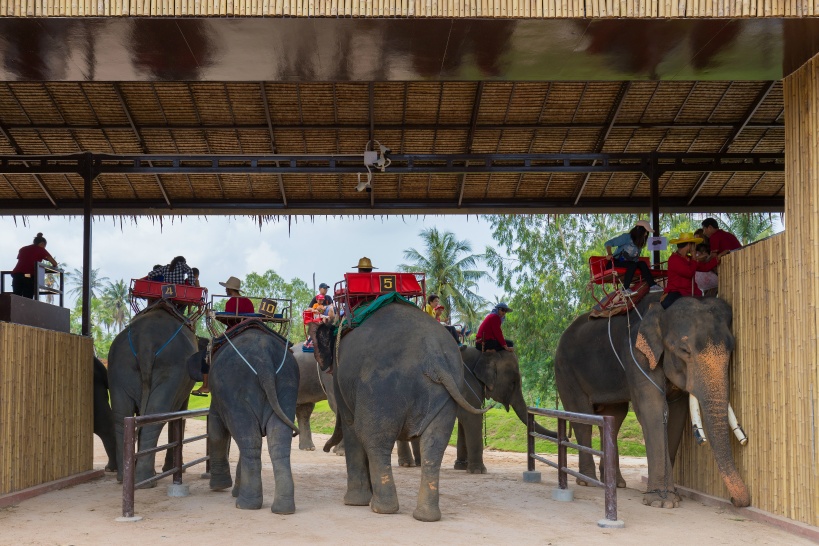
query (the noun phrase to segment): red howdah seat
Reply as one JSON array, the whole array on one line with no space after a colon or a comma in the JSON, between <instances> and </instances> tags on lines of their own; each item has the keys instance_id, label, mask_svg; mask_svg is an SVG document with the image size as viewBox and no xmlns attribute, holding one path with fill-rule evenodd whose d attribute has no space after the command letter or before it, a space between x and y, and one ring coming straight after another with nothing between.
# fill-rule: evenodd
<instances>
[{"instance_id":1,"label":"red howdah seat","mask_svg":"<svg viewBox=\"0 0 819 546\"><path fill-rule=\"evenodd\" d=\"M173 286L175 291L175 296L170 297L166 295L165 299L181 303L187 303L197 305L202 305L206 304L207 289L203 287L198 287L185 284L173 284L143 279L132 279L130 292L132 297L151 299L163 299L163 287Z\"/></svg>"},{"instance_id":2,"label":"red howdah seat","mask_svg":"<svg viewBox=\"0 0 819 546\"><path fill-rule=\"evenodd\" d=\"M625 275L626 269L618 267L612 268L608 268L610 260L607 256L592 256L589 258L590 280L591 283L600 285L614 283L615 281L615 275L621 277ZM655 279L660 278L665 278L667 272L663 269L651 269L652 275ZM640 270L636 270L634 276L634 280L638 282L642 281ZM651 265L649 258L640 256L639 260L647 264L650 269Z\"/></svg>"}]
</instances>

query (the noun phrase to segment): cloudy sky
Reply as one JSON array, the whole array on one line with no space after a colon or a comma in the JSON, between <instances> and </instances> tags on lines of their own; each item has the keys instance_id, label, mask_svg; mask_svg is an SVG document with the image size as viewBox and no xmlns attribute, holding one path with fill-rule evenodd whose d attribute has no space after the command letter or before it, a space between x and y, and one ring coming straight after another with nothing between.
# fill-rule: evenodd
<instances>
[{"instance_id":1,"label":"cloudy sky","mask_svg":"<svg viewBox=\"0 0 819 546\"><path fill-rule=\"evenodd\" d=\"M213 293L221 293L218 283L233 275L242 278L249 273L272 269L287 280L297 277L312 285L312 274L316 273L316 284L326 282L331 285L352 269L360 257L368 256L381 271L390 271L404 261L403 251L411 247L424 251L419 235L423 228L433 227L454 232L457 238L469 240L475 253L482 253L487 245L494 245L489 224L475 216L431 216L423 217L343 218L335 217L294 218L289 228L286 220L259 225L253 218L202 217L166 218L161 226L157 220L142 217L135 223L126 219L98 218L94 220L92 266L101 270L101 274L114 280L144 276L155 263L167 264L175 255L185 255L188 264L201 270L201 283ZM68 265L67 271L82 267L82 218L33 217L23 220L1 217L0 222L0 270L10 270L15 266L18 248L31 243L37 232L42 232L48 241L48 249L57 260ZM482 282L478 292L490 302L503 294L492 282Z\"/></svg>"}]
</instances>

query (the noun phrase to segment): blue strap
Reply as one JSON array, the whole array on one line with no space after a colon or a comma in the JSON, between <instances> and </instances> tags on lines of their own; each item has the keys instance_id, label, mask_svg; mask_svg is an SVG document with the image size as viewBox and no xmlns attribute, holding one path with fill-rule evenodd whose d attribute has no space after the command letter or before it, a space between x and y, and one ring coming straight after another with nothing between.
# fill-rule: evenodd
<instances>
[{"instance_id":1,"label":"blue strap","mask_svg":"<svg viewBox=\"0 0 819 546\"><path fill-rule=\"evenodd\" d=\"M131 328L129 323L128 332L128 339L130 347L135 358L136 356L137 358L137 354L134 346L133 343L131 335Z\"/></svg>"},{"instance_id":2,"label":"blue strap","mask_svg":"<svg viewBox=\"0 0 819 546\"><path fill-rule=\"evenodd\" d=\"M179 326L179 327L169 339L155 352L155 357L159 355L177 335L180 332L184 325L184 323ZM130 331L129 329L129 333L130 335Z\"/></svg>"}]
</instances>

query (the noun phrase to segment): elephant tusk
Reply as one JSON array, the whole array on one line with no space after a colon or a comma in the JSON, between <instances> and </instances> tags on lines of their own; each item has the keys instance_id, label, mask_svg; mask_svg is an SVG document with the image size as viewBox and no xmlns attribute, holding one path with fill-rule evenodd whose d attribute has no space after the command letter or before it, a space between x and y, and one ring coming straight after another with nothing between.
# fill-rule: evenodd
<instances>
[{"instance_id":1,"label":"elephant tusk","mask_svg":"<svg viewBox=\"0 0 819 546\"><path fill-rule=\"evenodd\" d=\"M693 394L689 394L689 406L693 427L693 432L695 439L700 446L708 441L707 440L703 426L699 403L697 399Z\"/></svg>"},{"instance_id":2,"label":"elephant tusk","mask_svg":"<svg viewBox=\"0 0 819 546\"><path fill-rule=\"evenodd\" d=\"M728 417L729 425L734 434L741 445L747 445L748 439L744 431L738 421L733 409L729 402L728 411Z\"/></svg>"}]
</instances>

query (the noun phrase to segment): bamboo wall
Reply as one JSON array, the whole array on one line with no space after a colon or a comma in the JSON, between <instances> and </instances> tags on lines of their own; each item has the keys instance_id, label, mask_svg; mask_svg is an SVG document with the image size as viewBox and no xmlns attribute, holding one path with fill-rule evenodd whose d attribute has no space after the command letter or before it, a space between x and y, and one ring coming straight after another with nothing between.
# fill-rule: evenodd
<instances>
[{"instance_id":1,"label":"bamboo wall","mask_svg":"<svg viewBox=\"0 0 819 546\"><path fill-rule=\"evenodd\" d=\"M88 338L10 323L0 322L0 495L93 469L93 344Z\"/></svg>"},{"instance_id":2,"label":"bamboo wall","mask_svg":"<svg viewBox=\"0 0 819 546\"><path fill-rule=\"evenodd\" d=\"M731 402L749 437L749 444L742 448L734 440L734 452L740 473L750 487L754 507L819 527L819 352L817 345L819 306L819 56L784 80L786 133L785 212L786 231L782 234L731 254L720 267L720 294L732 304L737 348L733 356ZM727 492L719 478L709 447L695 447L690 434L686 432L676 470L676 483L725 498Z\"/></svg>"},{"instance_id":3,"label":"bamboo wall","mask_svg":"<svg viewBox=\"0 0 819 546\"><path fill-rule=\"evenodd\" d=\"M0 0L0 17L91 16L217 16L357 17L534 18L632 17L639 18L708 17L803 17L819 15L819 0Z\"/></svg>"}]
</instances>

